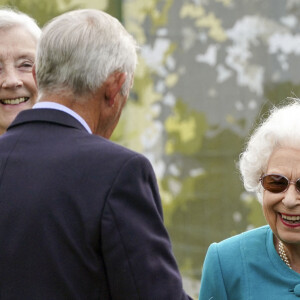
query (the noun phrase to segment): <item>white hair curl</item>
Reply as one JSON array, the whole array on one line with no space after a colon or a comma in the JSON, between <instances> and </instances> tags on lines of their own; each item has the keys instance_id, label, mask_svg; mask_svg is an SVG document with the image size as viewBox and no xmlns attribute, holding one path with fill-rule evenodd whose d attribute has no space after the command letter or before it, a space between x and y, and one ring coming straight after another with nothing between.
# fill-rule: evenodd
<instances>
[{"instance_id":1,"label":"white hair curl","mask_svg":"<svg viewBox=\"0 0 300 300\"><path fill-rule=\"evenodd\" d=\"M0 8L0 30L5 29L14 28L12 27L20 26L21 28L25 28L33 37L36 41L37 42L41 34L41 30L37 24L35 20L26 14L16 10L14 10L10 8Z\"/></svg>"},{"instance_id":2,"label":"white hair curl","mask_svg":"<svg viewBox=\"0 0 300 300\"><path fill-rule=\"evenodd\" d=\"M260 178L266 171L269 159L274 150L280 147L288 147L300 149L300 99L290 99L291 101L287 105L272 108L269 115L256 129L247 143L245 151L240 155L239 166L240 171L244 184L245 189L250 192L255 192L260 202L262 203L263 189L259 181Z\"/></svg>"}]
</instances>

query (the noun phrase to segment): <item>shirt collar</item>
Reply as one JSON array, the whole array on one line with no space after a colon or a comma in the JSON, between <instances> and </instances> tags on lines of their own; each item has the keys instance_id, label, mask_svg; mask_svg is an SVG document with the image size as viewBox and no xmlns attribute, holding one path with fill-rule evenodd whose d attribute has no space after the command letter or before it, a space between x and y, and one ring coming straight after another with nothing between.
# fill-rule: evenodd
<instances>
[{"instance_id":1,"label":"shirt collar","mask_svg":"<svg viewBox=\"0 0 300 300\"><path fill-rule=\"evenodd\" d=\"M86 129L91 135L92 133L92 132L90 128L84 119L74 111L67 107L61 104L54 102L49 102L45 101L47 102L40 102L36 103L33 107L33 109L39 108L46 109L54 109L62 111L72 116L80 122Z\"/></svg>"}]
</instances>

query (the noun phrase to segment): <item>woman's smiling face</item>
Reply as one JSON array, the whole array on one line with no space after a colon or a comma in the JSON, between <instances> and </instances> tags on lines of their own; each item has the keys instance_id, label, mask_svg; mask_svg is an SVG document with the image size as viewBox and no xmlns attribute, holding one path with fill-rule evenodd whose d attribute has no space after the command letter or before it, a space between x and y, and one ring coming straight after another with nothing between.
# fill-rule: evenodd
<instances>
[{"instance_id":1,"label":"woman's smiling face","mask_svg":"<svg viewBox=\"0 0 300 300\"><path fill-rule=\"evenodd\" d=\"M291 183L288 187L286 191L279 193L273 193L265 190L263 196L263 209L265 217L273 232L280 239L287 243L300 243L300 194L296 189L294 183ZM300 178L300 149L288 148L283 147L275 149L270 158L267 167L266 174L279 174L283 175L291 181L295 182L296 180Z\"/></svg>"},{"instance_id":2,"label":"woman's smiling face","mask_svg":"<svg viewBox=\"0 0 300 300\"><path fill-rule=\"evenodd\" d=\"M4 133L9 125L20 111L31 108L36 101L37 95L37 90L32 73L32 68L34 63L37 43L33 36L25 29L19 26L0 30L0 134Z\"/></svg>"}]
</instances>

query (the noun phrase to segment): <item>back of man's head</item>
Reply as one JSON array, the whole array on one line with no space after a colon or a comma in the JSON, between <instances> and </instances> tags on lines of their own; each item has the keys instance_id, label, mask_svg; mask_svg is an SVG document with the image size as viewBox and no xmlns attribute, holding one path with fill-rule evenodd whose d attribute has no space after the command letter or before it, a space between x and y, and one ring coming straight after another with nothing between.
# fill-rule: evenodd
<instances>
[{"instance_id":1,"label":"back of man's head","mask_svg":"<svg viewBox=\"0 0 300 300\"><path fill-rule=\"evenodd\" d=\"M67 91L79 96L95 92L107 78L111 74L116 71L127 73L127 78L122 88L122 93L127 94L130 88L137 61L136 47L136 42L132 37L124 28L119 21L106 13L98 10L90 9L77 10L66 13L55 18L44 27L42 35L38 45L36 63L36 76L39 92L56 92Z\"/></svg>"}]
</instances>

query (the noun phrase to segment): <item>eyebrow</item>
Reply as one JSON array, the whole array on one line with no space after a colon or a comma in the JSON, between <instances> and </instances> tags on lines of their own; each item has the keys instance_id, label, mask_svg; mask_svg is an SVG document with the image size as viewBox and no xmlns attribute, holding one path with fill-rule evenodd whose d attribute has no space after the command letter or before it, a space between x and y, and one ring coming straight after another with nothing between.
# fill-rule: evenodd
<instances>
[{"instance_id":1,"label":"eyebrow","mask_svg":"<svg viewBox=\"0 0 300 300\"><path fill-rule=\"evenodd\" d=\"M35 58L35 52L23 52L25 53L21 53L18 57L18 59L25 59L29 58L34 60Z\"/></svg>"},{"instance_id":2,"label":"eyebrow","mask_svg":"<svg viewBox=\"0 0 300 300\"><path fill-rule=\"evenodd\" d=\"M34 63L35 61L35 51L25 51L27 50L20 52L18 53L13 57L14 61L27 60L25 59L29 60L28 59ZM5 59L5 55L4 57L0 56L0 61L2 64Z\"/></svg>"}]
</instances>

